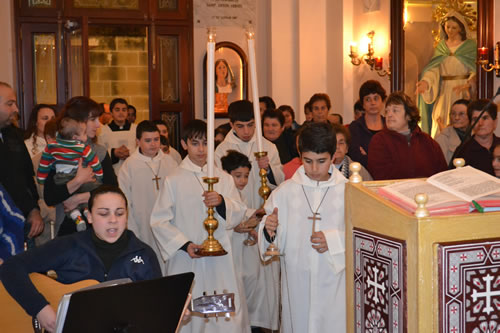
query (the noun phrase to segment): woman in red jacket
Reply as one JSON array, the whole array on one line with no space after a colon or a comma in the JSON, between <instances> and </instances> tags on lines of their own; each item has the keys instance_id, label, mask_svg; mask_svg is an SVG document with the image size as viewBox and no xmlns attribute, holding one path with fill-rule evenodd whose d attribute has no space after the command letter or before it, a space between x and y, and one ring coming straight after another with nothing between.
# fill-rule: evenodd
<instances>
[{"instance_id":1,"label":"woman in red jacket","mask_svg":"<svg viewBox=\"0 0 500 333\"><path fill-rule=\"evenodd\" d=\"M402 92L395 92L388 97L386 103L386 128L374 135L369 145L368 162L368 170L375 180L427 177L447 169L447 165L439 145L428 134L423 132L417 124L420 119L419 112L412 100Z\"/></svg>"}]
</instances>

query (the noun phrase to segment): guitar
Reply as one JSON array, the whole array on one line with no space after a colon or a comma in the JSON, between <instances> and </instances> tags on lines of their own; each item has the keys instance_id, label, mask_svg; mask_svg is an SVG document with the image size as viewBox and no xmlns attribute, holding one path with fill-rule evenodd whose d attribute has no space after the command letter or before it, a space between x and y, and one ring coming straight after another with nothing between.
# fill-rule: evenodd
<instances>
[{"instance_id":1,"label":"guitar","mask_svg":"<svg viewBox=\"0 0 500 333\"><path fill-rule=\"evenodd\" d=\"M8 293L0 281L0 330L3 332L29 333L42 331L34 327L33 318L27 314L24 310ZM95 280L87 280L81 281L71 284L63 284L45 275L37 273L31 273L30 278L37 289L47 300L54 309L57 310L58 304L63 295L93 285L100 283Z\"/></svg>"},{"instance_id":2,"label":"guitar","mask_svg":"<svg viewBox=\"0 0 500 333\"><path fill-rule=\"evenodd\" d=\"M20 305L13 299L0 282L0 332L6 332L27 333L36 332L34 333L45 332L39 326L38 322L28 315ZM54 309L57 310L59 302L65 294L74 292L80 289L99 284L97 280L85 280L70 284L63 284L45 275L37 273L30 273L30 279L36 288L47 300ZM216 316L220 313L225 313L227 317L235 310L234 293L204 295L195 299L192 299L188 307L191 312L201 314L205 316Z\"/></svg>"}]
</instances>

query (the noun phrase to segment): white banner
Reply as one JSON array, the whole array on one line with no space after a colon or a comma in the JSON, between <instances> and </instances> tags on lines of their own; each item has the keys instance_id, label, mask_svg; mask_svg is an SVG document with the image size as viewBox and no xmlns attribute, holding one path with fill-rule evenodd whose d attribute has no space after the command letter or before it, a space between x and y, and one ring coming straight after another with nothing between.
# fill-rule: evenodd
<instances>
[{"instance_id":1,"label":"white banner","mask_svg":"<svg viewBox=\"0 0 500 333\"><path fill-rule=\"evenodd\" d=\"M255 24L256 12L256 0L194 0L194 26L203 28L221 26L237 26L244 27Z\"/></svg>"}]
</instances>

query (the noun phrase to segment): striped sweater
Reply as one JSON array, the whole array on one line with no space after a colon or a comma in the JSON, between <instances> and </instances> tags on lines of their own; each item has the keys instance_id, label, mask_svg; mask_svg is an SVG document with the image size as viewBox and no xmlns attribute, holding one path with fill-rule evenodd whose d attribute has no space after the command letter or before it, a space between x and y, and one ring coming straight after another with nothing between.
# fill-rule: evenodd
<instances>
[{"instance_id":1,"label":"striped sweater","mask_svg":"<svg viewBox=\"0 0 500 333\"><path fill-rule=\"evenodd\" d=\"M82 165L91 167L98 181L102 181L103 175L102 167L97 156L90 147L90 146L77 140L67 140L57 137L55 142L48 143L43 152L37 172L37 182L43 185L49 173L52 169L55 170L57 164L62 164L66 166L70 166L72 170L77 169L79 161L82 158Z\"/></svg>"}]
</instances>

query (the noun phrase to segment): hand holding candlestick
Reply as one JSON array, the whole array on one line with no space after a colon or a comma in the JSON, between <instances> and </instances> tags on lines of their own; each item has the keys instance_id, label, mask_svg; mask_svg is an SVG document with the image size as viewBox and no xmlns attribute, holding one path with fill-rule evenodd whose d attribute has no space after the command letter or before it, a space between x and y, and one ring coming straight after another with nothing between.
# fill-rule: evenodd
<instances>
[{"instance_id":1,"label":"hand holding candlestick","mask_svg":"<svg viewBox=\"0 0 500 333\"><path fill-rule=\"evenodd\" d=\"M277 206L269 216L267 216L265 223L265 228L267 232L271 238L272 242L271 243L268 247L264 255L273 257L274 256L278 256L280 255L278 247L274 244L275 236L276 238L276 231L279 223L278 222L278 209Z\"/></svg>"}]
</instances>

